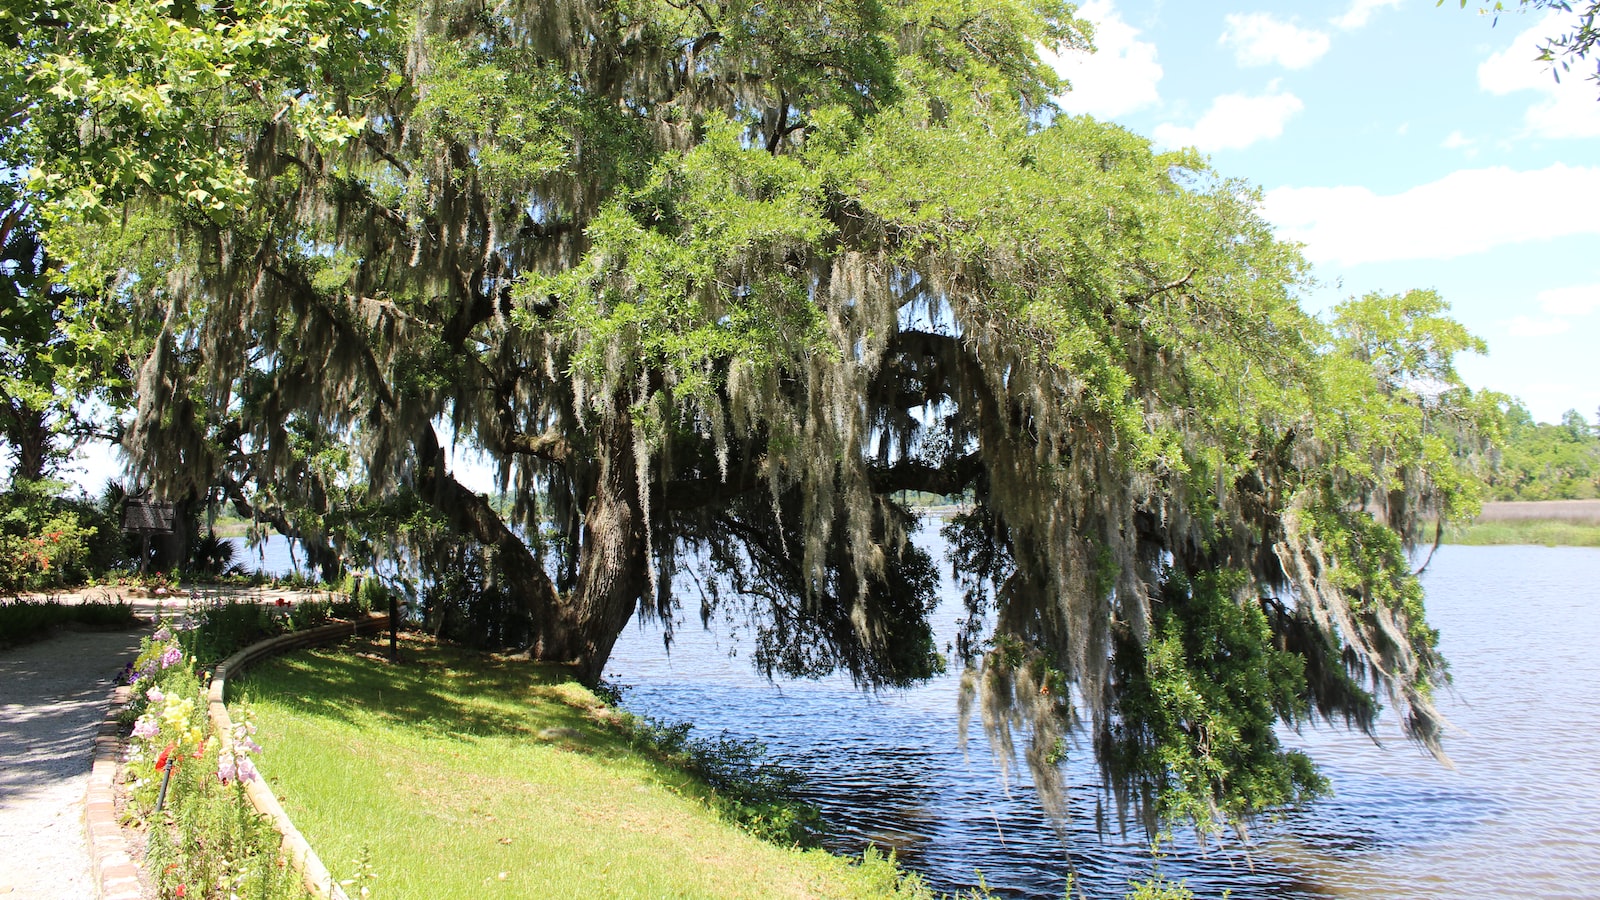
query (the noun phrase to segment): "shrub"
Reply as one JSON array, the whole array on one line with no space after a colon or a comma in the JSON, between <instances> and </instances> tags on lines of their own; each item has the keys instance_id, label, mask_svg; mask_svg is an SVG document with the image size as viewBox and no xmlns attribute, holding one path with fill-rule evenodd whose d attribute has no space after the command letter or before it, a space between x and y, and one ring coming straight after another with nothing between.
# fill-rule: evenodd
<instances>
[{"instance_id":1,"label":"shrub","mask_svg":"<svg viewBox=\"0 0 1600 900\"><path fill-rule=\"evenodd\" d=\"M283 633L287 628L288 608L271 606L255 602L227 598L191 603L185 622L175 632L184 653L201 664L213 664L258 641Z\"/></svg>"},{"instance_id":2,"label":"shrub","mask_svg":"<svg viewBox=\"0 0 1600 900\"><path fill-rule=\"evenodd\" d=\"M75 625L98 630L111 630L132 627L136 622L131 605L124 602L91 602L80 604L64 604L57 601L18 601L0 603L0 646L14 645L44 637L54 628L65 625Z\"/></svg>"},{"instance_id":3,"label":"shrub","mask_svg":"<svg viewBox=\"0 0 1600 900\"><path fill-rule=\"evenodd\" d=\"M16 594L21 592L48 590L79 583L116 562L120 554L120 535L114 522L86 498L73 499L57 495L66 485L49 481L17 481L0 498L0 593Z\"/></svg>"}]
</instances>

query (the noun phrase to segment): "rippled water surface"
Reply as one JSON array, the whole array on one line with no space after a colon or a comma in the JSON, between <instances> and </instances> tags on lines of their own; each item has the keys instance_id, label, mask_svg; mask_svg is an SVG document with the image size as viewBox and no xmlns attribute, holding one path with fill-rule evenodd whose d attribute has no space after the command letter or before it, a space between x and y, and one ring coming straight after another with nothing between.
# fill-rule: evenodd
<instances>
[{"instance_id":1,"label":"rippled water surface","mask_svg":"<svg viewBox=\"0 0 1600 900\"><path fill-rule=\"evenodd\" d=\"M1185 879L1197 895L1248 898L1355 896L1410 898L1600 896L1600 595L1600 549L1448 546L1441 549L1425 576L1431 621L1440 629L1455 681L1439 705L1455 726L1445 742L1456 768L1447 770L1400 738L1395 721L1383 721L1380 742L1323 728L1287 737L1310 752L1331 779L1336 796L1257 828L1247 849L1233 842L1202 851L1181 834L1160 863L1167 876ZM1068 766L1076 813L1064 841L1050 828L1026 783L1005 789L978 727L965 758L957 747L957 678L952 674L912 690L864 695L842 680L771 684L754 673L737 637L704 632L696 622L679 626L670 657L654 624L630 628L616 648L607 676L628 687L626 703L637 712L764 740L775 758L808 773L816 801L834 829L833 848L853 852L870 842L899 849L901 859L943 890L973 885L975 868L1003 896L1061 898L1070 859L1088 896L1120 895L1130 879L1148 875L1151 859L1140 835L1098 838L1096 773L1085 747ZM951 635L959 604L952 596L936 621ZM929 550L943 558L938 536L924 534ZM1099 810L1114 825L1115 810Z\"/></svg>"}]
</instances>

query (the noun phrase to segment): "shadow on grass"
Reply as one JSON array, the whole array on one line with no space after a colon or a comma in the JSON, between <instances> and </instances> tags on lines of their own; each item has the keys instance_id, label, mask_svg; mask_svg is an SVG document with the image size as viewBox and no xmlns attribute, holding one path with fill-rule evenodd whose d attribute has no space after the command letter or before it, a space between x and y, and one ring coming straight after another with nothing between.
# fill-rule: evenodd
<instances>
[{"instance_id":1,"label":"shadow on grass","mask_svg":"<svg viewBox=\"0 0 1600 900\"><path fill-rule=\"evenodd\" d=\"M606 720L608 710L587 692L577 687L564 666L494 657L414 638L403 639L399 665L387 662L385 646L377 639L357 638L338 646L300 652L263 662L229 683L229 701L243 697L292 705L297 714L342 722L360 728L375 720L429 737L461 740L515 736L609 759L633 753L627 732Z\"/></svg>"}]
</instances>

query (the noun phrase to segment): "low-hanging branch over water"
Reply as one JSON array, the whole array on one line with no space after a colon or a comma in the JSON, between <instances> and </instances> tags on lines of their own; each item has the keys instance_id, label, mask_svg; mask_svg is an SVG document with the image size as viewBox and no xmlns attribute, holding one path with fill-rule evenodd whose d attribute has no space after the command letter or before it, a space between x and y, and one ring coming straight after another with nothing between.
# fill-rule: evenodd
<instances>
[{"instance_id":1,"label":"low-hanging branch over water","mask_svg":"<svg viewBox=\"0 0 1600 900\"><path fill-rule=\"evenodd\" d=\"M45 78L72 65L149 103L121 105L69 78L28 111L38 199L74 286L131 315L142 362L129 444L140 471L172 499L217 499L290 522L324 557L384 555L418 577L434 626L484 643L518 647L596 682L617 636L638 609L667 618L688 584L705 615L735 606L758 627L757 664L775 675L847 672L864 686L912 683L943 667L928 621L939 564L913 546L905 491L964 496L971 504L946 530L971 619L956 665L967 667L965 698L1005 756L1018 744L1052 813L1069 814L1057 770L1071 732L1083 730L1125 809L1214 827L1321 790L1310 761L1280 748L1271 726L1317 716L1366 729L1382 700L1401 707L1413 737L1439 750L1431 691L1445 675L1406 554L1426 522L1469 515L1496 406L1462 386L1451 359L1479 346L1427 291L1355 299L1321 322L1297 306L1307 264L1258 217L1254 189L1110 124L1056 114L1048 99L1065 87L1037 52L1087 45L1087 30L1066 4L832 0L809 4L602 2L389 4L327 0L132 9L80 0L52 5L74 28L29 18L17 53ZM465 488L448 466L453 445L486 455L511 500L501 504ZM192 48L152 72L126 67L128 56L181 32Z\"/></svg>"}]
</instances>

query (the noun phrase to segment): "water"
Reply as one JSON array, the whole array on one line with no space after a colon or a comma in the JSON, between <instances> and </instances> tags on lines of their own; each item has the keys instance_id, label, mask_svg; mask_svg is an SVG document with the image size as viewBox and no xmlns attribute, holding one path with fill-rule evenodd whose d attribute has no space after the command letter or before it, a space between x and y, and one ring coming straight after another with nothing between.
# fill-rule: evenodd
<instances>
[{"instance_id":1,"label":"water","mask_svg":"<svg viewBox=\"0 0 1600 900\"><path fill-rule=\"evenodd\" d=\"M1555 898L1600 896L1600 705L1592 696L1600 671L1600 549L1450 546L1441 549L1424 577L1432 622L1439 628L1455 681L1438 705L1455 726L1445 740L1456 769L1444 768L1400 737L1397 723L1383 719L1377 746L1368 738L1321 727L1286 739L1308 750L1331 779L1336 796L1256 827L1248 847L1233 841L1203 849L1184 834L1165 850L1160 869L1204 897L1307 898L1354 896L1427 899L1487 895ZM832 830L831 848L856 853L868 842L898 849L901 859L943 891L973 886L977 868L1002 897L1061 898L1070 859L1087 896L1119 895L1152 868L1142 834L1097 834L1097 777L1087 746L1076 751L1068 770L1076 810L1064 841L1051 829L1026 783L1004 787L977 725L966 757L958 750L955 674L909 690L864 695L841 680L772 684L754 673L738 636L708 634L694 622L679 626L670 656L664 653L658 625L632 626L618 643L606 675L627 686L626 703L637 712L765 741L774 759L803 770ZM942 643L952 635L958 603L950 596L938 620ZM936 535L923 535L931 552L943 554ZM1115 810L1098 810L1115 826Z\"/></svg>"},{"instance_id":2,"label":"water","mask_svg":"<svg viewBox=\"0 0 1600 900\"><path fill-rule=\"evenodd\" d=\"M296 542L274 532L254 548L249 547L243 538L231 538L227 540L234 546L234 562L249 572L260 572L268 576L285 577L297 575L304 576L317 575L305 563L304 554L299 549Z\"/></svg>"}]
</instances>

